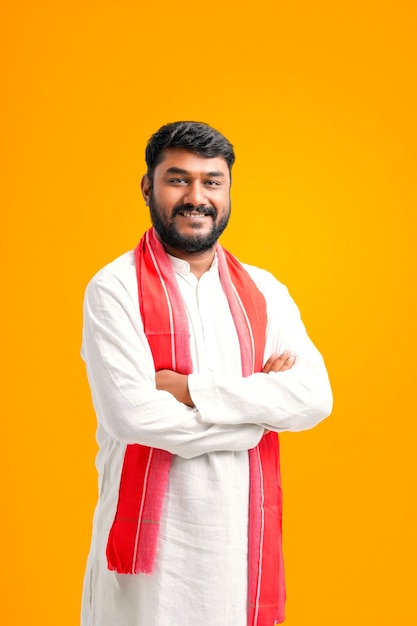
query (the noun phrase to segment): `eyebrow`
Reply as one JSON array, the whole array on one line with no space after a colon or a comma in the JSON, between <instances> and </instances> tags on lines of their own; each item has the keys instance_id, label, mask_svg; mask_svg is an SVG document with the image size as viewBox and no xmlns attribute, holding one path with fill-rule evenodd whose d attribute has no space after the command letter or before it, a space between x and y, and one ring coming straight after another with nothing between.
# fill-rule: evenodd
<instances>
[{"instance_id":1,"label":"eyebrow","mask_svg":"<svg viewBox=\"0 0 417 626\"><path fill-rule=\"evenodd\" d=\"M174 166L168 168L165 173L168 174L177 174L188 175L189 173L188 171L178 167ZM220 171L211 171L203 173L207 176L212 177L224 177L224 173Z\"/></svg>"}]
</instances>

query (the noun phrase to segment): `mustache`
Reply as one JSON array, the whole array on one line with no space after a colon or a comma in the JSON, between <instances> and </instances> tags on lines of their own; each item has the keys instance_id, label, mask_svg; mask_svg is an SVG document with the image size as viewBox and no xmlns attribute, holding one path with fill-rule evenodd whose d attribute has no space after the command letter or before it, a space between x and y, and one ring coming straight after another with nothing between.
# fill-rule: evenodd
<instances>
[{"instance_id":1,"label":"mustache","mask_svg":"<svg viewBox=\"0 0 417 626\"><path fill-rule=\"evenodd\" d=\"M198 205L196 206L191 203L184 204L180 204L175 206L172 212L172 218L179 214L183 213L185 211L191 211L211 216L216 219L217 215L217 211L214 207L203 205Z\"/></svg>"}]
</instances>

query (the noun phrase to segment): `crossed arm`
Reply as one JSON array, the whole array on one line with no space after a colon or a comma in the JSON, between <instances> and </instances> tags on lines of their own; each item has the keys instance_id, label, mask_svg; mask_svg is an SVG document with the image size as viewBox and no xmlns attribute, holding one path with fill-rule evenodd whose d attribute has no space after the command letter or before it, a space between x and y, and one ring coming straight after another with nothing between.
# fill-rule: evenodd
<instances>
[{"instance_id":1,"label":"crossed arm","mask_svg":"<svg viewBox=\"0 0 417 626\"><path fill-rule=\"evenodd\" d=\"M284 287L265 273L260 278L267 282L269 326L266 341L267 359L262 371L245 378L228 372L205 371L188 376L164 369L155 375L151 351L145 337L134 292L137 287L133 268L121 278L108 270L97 276L87 288L84 311L83 352L94 403L100 426L116 440L161 448L188 459L210 451L233 450L246 450L257 445L264 430L295 431L311 428L329 414L331 407L331 390L322 358L306 334L297 309Z\"/></svg>"},{"instance_id":2,"label":"crossed arm","mask_svg":"<svg viewBox=\"0 0 417 626\"><path fill-rule=\"evenodd\" d=\"M157 389L166 391L170 393L180 402L188 406L195 407L191 398L188 386L188 375L178 373L171 370L161 370L155 374ZM295 357L289 351L285 351L279 355L275 353L270 356L266 362L262 370L263 373L278 372L282 372L291 369L295 362Z\"/></svg>"}]
</instances>

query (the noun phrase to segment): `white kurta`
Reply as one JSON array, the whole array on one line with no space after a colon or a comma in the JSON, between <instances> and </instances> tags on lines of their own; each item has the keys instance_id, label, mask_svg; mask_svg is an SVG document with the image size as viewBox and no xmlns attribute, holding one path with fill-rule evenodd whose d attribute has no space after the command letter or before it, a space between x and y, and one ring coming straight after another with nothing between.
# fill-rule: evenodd
<instances>
[{"instance_id":1,"label":"white kurta","mask_svg":"<svg viewBox=\"0 0 417 626\"><path fill-rule=\"evenodd\" d=\"M266 298L268 318L265 360L274 352L289 350L298 358L290 371L267 374L259 373L242 379L238 339L225 295L220 284L217 263L197 281L186 262L170 256L185 304L190 327L193 374L189 376L189 389L196 409L180 404L169 392L156 390L152 355L144 333L139 310L134 254L130 251L102 269L87 287L84 310L83 353L98 421L97 436L99 447L96 464L99 476L99 500L94 517L93 536L84 583L81 626L246 626L248 502L249 479L247 450L257 445L265 428L276 431L309 429L330 413L332 400L327 374L321 356L308 338L296 307L286 288L267 272L251 266L244 266ZM163 508L155 569L153 575L120 575L107 569L105 553L108 534L115 513L125 448L131 442L166 449L174 455Z\"/></svg>"}]
</instances>

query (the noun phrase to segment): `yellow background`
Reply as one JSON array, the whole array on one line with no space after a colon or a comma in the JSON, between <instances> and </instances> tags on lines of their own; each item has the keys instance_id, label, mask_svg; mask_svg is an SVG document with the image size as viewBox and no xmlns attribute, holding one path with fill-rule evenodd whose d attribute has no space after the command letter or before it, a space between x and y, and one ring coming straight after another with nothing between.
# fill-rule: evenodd
<instances>
[{"instance_id":1,"label":"yellow background","mask_svg":"<svg viewBox=\"0 0 417 626\"><path fill-rule=\"evenodd\" d=\"M2 392L0 452L2 524L0 622L8 626L70 626L78 623L80 592L96 495L94 416L79 351L83 291L88 280L102 265L134 246L149 222L139 191L145 141L161 124L178 119L205 120L224 132L235 145L237 155L232 192L233 217L222 242L244 261L266 267L291 289L311 336L325 356L336 397L333 416L312 432L282 435L285 510L284 525L288 591L287 626L410 626L417 623L416 582L416 316L415 305L416 149L416 3L412 1L278 1L198 3L194 0L149 2L95 0L11 1L2 4L0 40L3 58L1 196Z\"/></svg>"}]
</instances>

